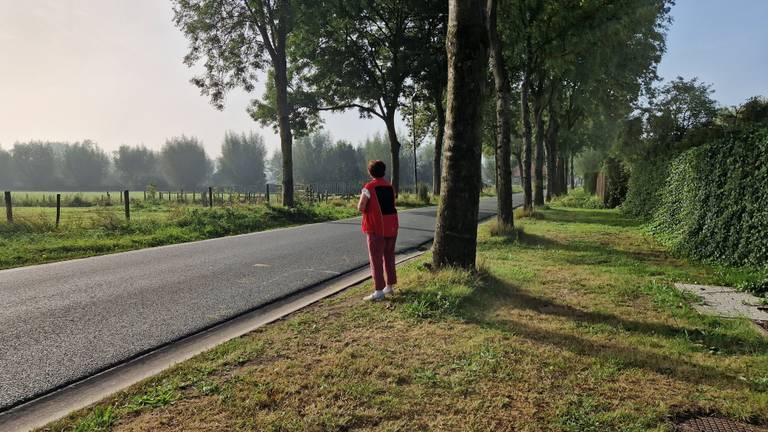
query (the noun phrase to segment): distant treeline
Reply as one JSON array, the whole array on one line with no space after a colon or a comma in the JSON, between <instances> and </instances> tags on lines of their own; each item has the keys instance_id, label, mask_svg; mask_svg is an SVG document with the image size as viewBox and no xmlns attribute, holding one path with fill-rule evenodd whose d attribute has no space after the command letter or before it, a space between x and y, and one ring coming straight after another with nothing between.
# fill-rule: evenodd
<instances>
[{"instance_id":1,"label":"distant treeline","mask_svg":"<svg viewBox=\"0 0 768 432\"><path fill-rule=\"evenodd\" d=\"M276 152L269 157L263 138L255 133L241 134L227 132L222 143L221 156L214 161L207 155L201 141L195 137L183 136L169 138L158 152L142 146L122 146L110 155L103 151L96 142L88 140L74 143L33 141L15 144L9 151L0 148L0 188L23 190L65 190L92 191L106 189L124 189L141 190L151 185L160 189L190 190L208 186L235 186L258 190L268 182L278 182L281 178L281 154ZM296 140L294 151L294 175L299 184L364 182L366 176L366 161L372 159L389 160L389 143L379 133L357 146L344 141L333 141L329 133L319 133ZM419 182L431 183L431 175L434 146L424 145L417 150ZM402 181L406 184L413 184L413 151L401 153Z\"/></svg>"}]
</instances>

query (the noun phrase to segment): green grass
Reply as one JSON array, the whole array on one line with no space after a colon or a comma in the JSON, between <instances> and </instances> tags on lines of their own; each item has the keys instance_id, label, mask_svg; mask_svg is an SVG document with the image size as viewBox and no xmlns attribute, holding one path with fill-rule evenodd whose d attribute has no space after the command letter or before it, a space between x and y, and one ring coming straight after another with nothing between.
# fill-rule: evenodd
<instances>
[{"instance_id":1,"label":"green grass","mask_svg":"<svg viewBox=\"0 0 768 432\"><path fill-rule=\"evenodd\" d=\"M370 283L323 301L279 322L224 344L47 427L50 431L98 430L93 421L111 409L108 424L117 429L140 431L199 430L382 430L671 431L675 417L693 412L723 416L768 426L768 342L747 322L698 315L690 304L696 300L673 289L675 281L713 283L720 277L714 269L670 256L661 246L644 234L639 224L613 211L554 207L517 223L517 230L491 235L490 223L481 227L478 247L479 273L450 270L431 272L427 256L400 269L399 295L380 303L363 303L360 298L371 289Z\"/></svg>"}]
</instances>

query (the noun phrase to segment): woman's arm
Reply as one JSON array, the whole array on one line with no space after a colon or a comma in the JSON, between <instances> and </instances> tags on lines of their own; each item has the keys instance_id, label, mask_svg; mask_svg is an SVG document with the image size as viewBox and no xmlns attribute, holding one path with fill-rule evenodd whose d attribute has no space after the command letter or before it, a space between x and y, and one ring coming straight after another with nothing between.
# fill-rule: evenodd
<instances>
[{"instance_id":1,"label":"woman's arm","mask_svg":"<svg viewBox=\"0 0 768 432\"><path fill-rule=\"evenodd\" d=\"M360 212L365 212L366 208L367 208L367 204L370 198L370 193L367 188L366 190L365 187L361 193L361 195L357 207Z\"/></svg>"}]
</instances>

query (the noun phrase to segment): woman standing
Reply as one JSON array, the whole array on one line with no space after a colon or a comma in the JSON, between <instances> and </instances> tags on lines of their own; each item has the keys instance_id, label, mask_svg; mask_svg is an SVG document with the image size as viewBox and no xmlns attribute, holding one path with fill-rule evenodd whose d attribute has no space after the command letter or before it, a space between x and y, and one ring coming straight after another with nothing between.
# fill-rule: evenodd
<instances>
[{"instance_id":1,"label":"woman standing","mask_svg":"<svg viewBox=\"0 0 768 432\"><path fill-rule=\"evenodd\" d=\"M373 160L368 163L368 172L373 180L364 185L358 205L358 210L363 213L362 222L362 230L367 236L367 241L371 271L375 289L374 293L365 297L365 300L377 301L394 292L394 286L397 282L395 263L395 246L399 225L397 211L395 205L396 195L392 186L384 177L386 168L385 164L380 160Z\"/></svg>"}]
</instances>

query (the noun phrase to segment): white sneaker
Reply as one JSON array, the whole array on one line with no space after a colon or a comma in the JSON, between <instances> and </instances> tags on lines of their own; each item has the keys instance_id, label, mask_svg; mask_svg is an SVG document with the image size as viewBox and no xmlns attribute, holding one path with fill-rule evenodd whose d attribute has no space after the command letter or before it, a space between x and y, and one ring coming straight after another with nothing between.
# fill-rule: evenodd
<instances>
[{"instance_id":1,"label":"white sneaker","mask_svg":"<svg viewBox=\"0 0 768 432\"><path fill-rule=\"evenodd\" d=\"M374 293L369 295L364 298L365 301L378 301L384 299L385 296L383 291L376 290Z\"/></svg>"},{"instance_id":2,"label":"white sneaker","mask_svg":"<svg viewBox=\"0 0 768 432\"><path fill-rule=\"evenodd\" d=\"M394 293L394 287L387 285L382 291L384 295L393 295Z\"/></svg>"}]
</instances>

